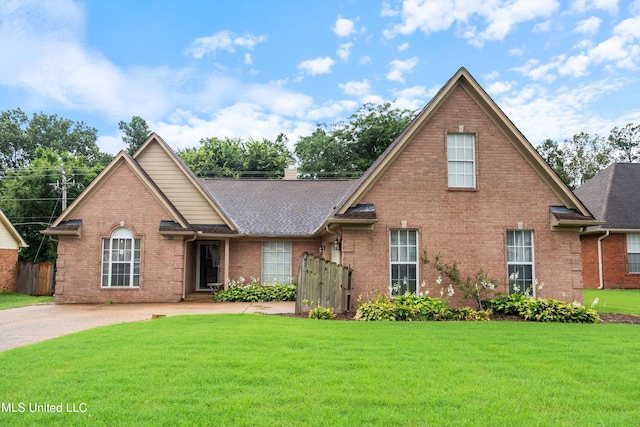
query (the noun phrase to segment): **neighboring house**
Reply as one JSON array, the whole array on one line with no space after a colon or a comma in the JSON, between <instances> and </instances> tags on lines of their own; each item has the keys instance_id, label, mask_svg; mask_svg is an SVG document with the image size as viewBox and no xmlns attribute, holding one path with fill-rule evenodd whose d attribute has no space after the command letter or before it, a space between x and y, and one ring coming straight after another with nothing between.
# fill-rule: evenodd
<instances>
[{"instance_id":1,"label":"neighboring house","mask_svg":"<svg viewBox=\"0 0 640 427\"><path fill-rule=\"evenodd\" d=\"M121 152L44 233L59 239L56 286L56 302L112 302L179 301L189 293L208 290L209 285L254 276L266 283L285 282L296 275L301 254L306 251L352 267L352 310L359 295L364 298L377 292L388 293L392 281L417 293L424 281L432 292L438 291L436 270L421 261L424 252L450 264L456 262L463 276L473 276L480 268L501 282L505 293L509 275L517 271L519 289L531 288L534 278L546 284L538 295L566 300L581 299L582 279L580 229L597 223L579 199L565 185L467 71L462 67L359 180L298 180L294 179L268 180L198 179L155 133L132 156Z\"/></svg>"},{"instance_id":2,"label":"neighboring house","mask_svg":"<svg viewBox=\"0 0 640 427\"><path fill-rule=\"evenodd\" d=\"M576 189L575 193L602 224L587 228L581 236L582 246L583 278L584 286L588 288L640 288L640 163L614 163Z\"/></svg>"},{"instance_id":3,"label":"neighboring house","mask_svg":"<svg viewBox=\"0 0 640 427\"><path fill-rule=\"evenodd\" d=\"M21 248L29 246L27 244L6 216L2 210L0 210L0 292L16 292L16 286L18 262L18 253Z\"/></svg>"}]
</instances>

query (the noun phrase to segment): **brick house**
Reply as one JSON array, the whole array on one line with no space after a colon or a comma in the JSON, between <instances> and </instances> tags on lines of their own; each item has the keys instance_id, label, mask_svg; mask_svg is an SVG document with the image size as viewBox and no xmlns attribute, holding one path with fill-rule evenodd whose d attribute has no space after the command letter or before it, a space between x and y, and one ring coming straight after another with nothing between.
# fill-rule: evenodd
<instances>
[{"instance_id":1,"label":"brick house","mask_svg":"<svg viewBox=\"0 0 640 427\"><path fill-rule=\"evenodd\" d=\"M28 246L27 244L0 208L0 293L5 292L16 292L16 286L18 262L18 254L20 249Z\"/></svg>"},{"instance_id":2,"label":"brick house","mask_svg":"<svg viewBox=\"0 0 640 427\"><path fill-rule=\"evenodd\" d=\"M536 279L546 284L539 296L568 300L581 298L582 276L580 229L597 223L584 205L564 184L468 72L462 67L366 172L358 180L296 180L293 171L286 171L284 180L228 180L196 178L158 135L153 134L132 157L122 151L44 233L59 239L56 296L57 302L113 302L179 301L189 293L208 290L213 282L226 286L231 279L258 277L265 283L283 282L295 277L301 253L306 251L352 267L352 301L376 291L388 293L390 283L398 283L416 293L423 282L436 291L436 272L421 260L423 252L441 256L444 262L457 263L463 276L475 274L480 268L501 282L506 293L509 274L518 271L518 286L524 291Z\"/></svg>"},{"instance_id":3,"label":"brick house","mask_svg":"<svg viewBox=\"0 0 640 427\"><path fill-rule=\"evenodd\" d=\"M576 189L575 193L602 224L589 227L581 234L582 247L583 279L584 286L588 288L627 289L640 289L640 194L637 189L640 184L640 163L614 163Z\"/></svg>"}]
</instances>

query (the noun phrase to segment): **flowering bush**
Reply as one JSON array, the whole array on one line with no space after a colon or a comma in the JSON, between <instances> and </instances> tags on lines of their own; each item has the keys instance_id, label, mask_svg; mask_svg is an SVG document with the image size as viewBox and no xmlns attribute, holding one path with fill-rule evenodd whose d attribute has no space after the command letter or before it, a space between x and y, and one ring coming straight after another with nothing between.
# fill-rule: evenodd
<instances>
[{"instance_id":1,"label":"flowering bush","mask_svg":"<svg viewBox=\"0 0 640 427\"><path fill-rule=\"evenodd\" d=\"M272 285L260 285L258 279L252 277L250 283L245 285L245 279L241 277L236 281L230 280L228 289L217 292L212 299L216 302L255 302L278 301L296 301L297 285L292 283Z\"/></svg>"},{"instance_id":2,"label":"flowering bush","mask_svg":"<svg viewBox=\"0 0 640 427\"><path fill-rule=\"evenodd\" d=\"M359 298L359 307L355 315L356 320L371 321L377 320L398 321L423 321L434 320L438 321L449 320L489 320L491 310L480 311L476 311L468 307L449 309L447 301L440 298L425 296L417 296L409 292L406 292L392 301L387 296L377 295L372 301L365 303Z\"/></svg>"},{"instance_id":3,"label":"flowering bush","mask_svg":"<svg viewBox=\"0 0 640 427\"><path fill-rule=\"evenodd\" d=\"M528 298L525 294L518 293L512 295L495 298L487 302L495 313L510 315L516 315L526 320L546 322L592 323L597 323L599 320L599 315L594 309L587 308L576 302L569 304L554 299Z\"/></svg>"}]
</instances>

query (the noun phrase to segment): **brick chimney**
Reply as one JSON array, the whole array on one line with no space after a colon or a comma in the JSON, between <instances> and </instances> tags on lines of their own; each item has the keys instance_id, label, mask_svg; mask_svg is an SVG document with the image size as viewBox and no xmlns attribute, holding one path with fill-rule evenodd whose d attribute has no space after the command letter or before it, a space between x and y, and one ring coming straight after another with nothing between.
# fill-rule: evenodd
<instances>
[{"instance_id":1,"label":"brick chimney","mask_svg":"<svg viewBox=\"0 0 640 427\"><path fill-rule=\"evenodd\" d=\"M294 162L290 162L287 167L284 171L284 180L296 180L297 178L297 170L296 166Z\"/></svg>"}]
</instances>

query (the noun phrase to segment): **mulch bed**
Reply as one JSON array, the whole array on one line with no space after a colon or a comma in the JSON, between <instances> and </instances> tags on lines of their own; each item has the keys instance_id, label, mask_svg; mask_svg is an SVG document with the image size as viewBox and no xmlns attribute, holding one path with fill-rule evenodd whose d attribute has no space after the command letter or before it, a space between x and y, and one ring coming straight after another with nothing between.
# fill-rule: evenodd
<instances>
[{"instance_id":1,"label":"mulch bed","mask_svg":"<svg viewBox=\"0 0 640 427\"><path fill-rule=\"evenodd\" d=\"M640 324L640 316L631 314L609 313L599 313L600 323L612 323L635 324ZM495 315L491 315L491 321L524 321L523 319L517 316ZM351 313L347 313L337 314L334 320L343 320L347 321L354 320L355 312ZM308 318L308 315L288 314L282 314L282 316L302 318Z\"/></svg>"}]
</instances>

